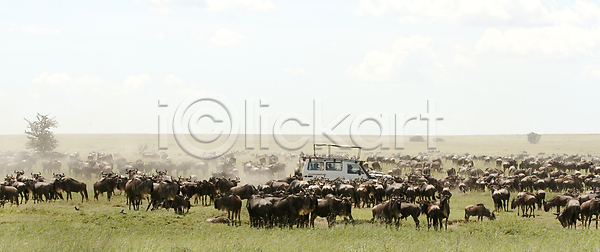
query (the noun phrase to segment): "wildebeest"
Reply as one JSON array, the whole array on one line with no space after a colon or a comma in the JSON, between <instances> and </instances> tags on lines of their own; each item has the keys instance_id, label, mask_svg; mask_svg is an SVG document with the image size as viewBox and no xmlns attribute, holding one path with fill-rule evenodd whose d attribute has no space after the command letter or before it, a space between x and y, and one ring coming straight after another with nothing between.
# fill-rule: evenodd
<instances>
[{"instance_id":1,"label":"wildebeest","mask_svg":"<svg viewBox=\"0 0 600 252\"><path fill-rule=\"evenodd\" d=\"M581 210L581 206L578 200L574 199L570 199L567 203L565 207L561 213L560 214L556 213L555 214L562 225L563 227L567 227L571 228L572 227L576 229L577 220L579 219L579 215Z\"/></svg>"},{"instance_id":2,"label":"wildebeest","mask_svg":"<svg viewBox=\"0 0 600 252\"><path fill-rule=\"evenodd\" d=\"M543 204L544 206L544 211L548 212L552 207L556 207L557 209L557 213L560 213L560 208L561 206L565 206L569 201L573 199L573 197L564 195L555 195L551 200L547 201Z\"/></svg>"},{"instance_id":3,"label":"wildebeest","mask_svg":"<svg viewBox=\"0 0 600 252\"><path fill-rule=\"evenodd\" d=\"M318 215L318 217L327 218L328 226L332 226L334 223L337 216L341 216L345 218L349 217L352 221L352 216L351 212L352 208L352 204L349 198L343 198L341 199L330 194L324 199L318 199L317 206L315 210L311 213L310 220L310 225L314 227L314 221Z\"/></svg>"},{"instance_id":4,"label":"wildebeest","mask_svg":"<svg viewBox=\"0 0 600 252\"><path fill-rule=\"evenodd\" d=\"M598 215L600 215L600 199L595 198L587 201L581 204L581 216L583 226L589 228L590 225L592 220L592 216L596 216L595 220L596 222L596 229L598 229Z\"/></svg>"},{"instance_id":5,"label":"wildebeest","mask_svg":"<svg viewBox=\"0 0 600 252\"><path fill-rule=\"evenodd\" d=\"M418 218L421 212L421 209L416 205L412 203L405 202L401 202L400 207L400 218L404 219L410 216L412 217L415 223L417 230L419 227L420 222Z\"/></svg>"},{"instance_id":6,"label":"wildebeest","mask_svg":"<svg viewBox=\"0 0 600 252\"><path fill-rule=\"evenodd\" d=\"M258 192L255 186L248 184L247 184L243 186L237 186L230 188L230 192L239 196L240 196L241 199L248 199L254 194L258 193Z\"/></svg>"},{"instance_id":7,"label":"wildebeest","mask_svg":"<svg viewBox=\"0 0 600 252\"><path fill-rule=\"evenodd\" d=\"M442 227L442 220L446 218L445 225L444 225L447 230L447 224L450 212L450 209L447 198L442 196L439 203L425 202L424 200L421 204L421 211L427 215L428 226L428 230L433 224L435 230Z\"/></svg>"},{"instance_id":8,"label":"wildebeest","mask_svg":"<svg viewBox=\"0 0 600 252\"><path fill-rule=\"evenodd\" d=\"M522 210L522 216L527 217L531 217L532 215L535 219L535 205L537 202L536 196L528 192L523 192L523 193L519 195L511 201L511 209L516 209L514 208L520 207ZM517 210L517 215L519 215L519 213Z\"/></svg>"},{"instance_id":9,"label":"wildebeest","mask_svg":"<svg viewBox=\"0 0 600 252\"><path fill-rule=\"evenodd\" d=\"M4 201L9 200L10 200L12 204L16 204L18 207L19 203L19 195L18 191L15 187L8 185L0 185L0 200Z\"/></svg>"},{"instance_id":10,"label":"wildebeest","mask_svg":"<svg viewBox=\"0 0 600 252\"><path fill-rule=\"evenodd\" d=\"M310 208L311 204L311 198L306 195L299 194L295 195L287 195L280 200L273 202L273 215L274 221L278 222L280 227L287 225L292 228L295 223L297 218L302 214L303 215L302 211L306 211Z\"/></svg>"},{"instance_id":11,"label":"wildebeest","mask_svg":"<svg viewBox=\"0 0 600 252\"><path fill-rule=\"evenodd\" d=\"M176 213L181 215L189 211L191 205L190 204L189 198L181 195L175 195L172 200L164 200L162 203L163 207L168 210L169 208L173 208ZM186 210L185 212L183 211Z\"/></svg>"},{"instance_id":12,"label":"wildebeest","mask_svg":"<svg viewBox=\"0 0 600 252\"><path fill-rule=\"evenodd\" d=\"M57 183L60 188L66 192L66 198L68 202L69 198L73 199L72 198L72 192L79 193L80 193L82 198L83 203L84 199L89 200L87 191L87 187L85 183L83 182L78 181L72 178L62 178L55 182L56 183Z\"/></svg>"},{"instance_id":13,"label":"wildebeest","mask_svg":"<svg viewBox=\"0 0 600 252\"><path fill-rule=\"evenodd\" d=\"M250 221L250 225L253 227L268 227L272 226L272 211L273 203L261 196L257 195L252 195L250 199L248 199L246 206L249 215Z\"/></svg>"},{"instance_id":14,"label":"wildebeest","mask_svg":"<svg viewBox=\"0 0 600 252\"><path fill-rule=\"evenodd\" d=\"M465 221L468 221L469 217L472 216L477 216L479 221L483 221L483 217L488 217L488 219L493 220L495 219L495 215L494 213L489 211L483 204L479 204L475 205L470 205L466 207L465 208Z\"/></svg>"},{"instance_id":15,"label":"wildebeest","mask_svg":"<svg viewBox=\"0 0 600 252\"><path fill-rule=\"evenodd\" d=\"M233 225L236 225L236 217L238 222L241 226L241 222L240 215L242 202L240 196L233 194L221 197L219 194L215 199L214 204L215 209L226 211L229 219L233 220Z\"/></svg>"},{"instance_id":16,"label":"wildebeest","mask_svg":"<svg viewBox=\"0 0 600 252\"><path fill-rule=\"evenodd\" d=\"M494 203L495 209L495 211L498 211L498 209L503 209L504 211L508 211L508 202L510 198L510 193L506 188L502 188L504 189L497 190L492 193L492 198Z\"/></svg>"},{"instance_id":17,"label":"wildebeest","mask_svg":"<svg viewBox=\"0 0 600 252\"><path fill-rule=\"evenodd\" d=\"M143 198L152 193L153 189L153 182L151 178L144 176L135 176L131 179L127 181L125 188L125 191L127 195L130 210L132 205L133 205L134 210L139 210L139 207Z\"/></svg>"},{"instance_id":18,"label":"wildebeest","mask_svg":"<svg viewBox=\"0 0 600 252\"><path fill-rule=\"evenodd\" d=\"M109 174L105 174L103 178L100 180L94 183L93 187L94 189L94 199L98 200L98 196L103 193L106 192L108 201L110 201L113 192L116 187L117 187L118 179L117 175L111 173Z\"/></svg>"},{"instance_id":19,"label":"wildebeest","mask_svg":"<svg viewBox=\"0 0 600 252\"><path fill-rule=\"evenodd\" d=\"M398 228L400 217L400 208L401 200L398 198L392 198L377 205L372 208L372 217L373 215L372 222L376 219L380 219L390 226L393 222Z\"/></svg>"}]
</instances>

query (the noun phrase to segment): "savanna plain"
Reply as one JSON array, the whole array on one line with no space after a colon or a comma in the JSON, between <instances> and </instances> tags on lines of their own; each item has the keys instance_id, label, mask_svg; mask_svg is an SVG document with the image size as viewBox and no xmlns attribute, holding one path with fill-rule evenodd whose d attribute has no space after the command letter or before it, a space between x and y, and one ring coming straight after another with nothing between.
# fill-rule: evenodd
<instances>
[{"instance_id":1,"label":"savanna plain","mask_svg":"<svg viewBox=\"0 0 600 252\"><path fill-rule=\"evenodd\" d=\"M468 192L452 191L448 229L439 231L428 230L425 215L420 215L421 227L417 230L411 218L400 221L400 228L370 222L372 215L370 208L352 208L353 222L345 222L339 218L334 226L328 227L325 220L318 218L314 228L251 228L243 201L241 226L207 223L206 218L226 215L212 206L192 205L188 214L180 215L165 210L145 211L146 200L139 211L128 210L125 195L119 193L109 202L104 194L98 201L93 199L92 184L100 178L95 177L90 180L79 179L86 183L91 200L82 202L79 194L74 194L72 202L62 200L38 203L29 202L18 206L8 203L0 209L0 251L600 251L600 244L596 239L600 234L596 228L586 229L578 225L577 229L564 229L552 213L536 209L534 218L517 217L517 210L496 212L496 220L477 221L475 216L464 222L464 206L481 203L493 210L491 192ZM437 151L427 153L427 144L423 142L410 142L406 137L403 150L375 150L377 155L390 156L395 153L415 155L422 151L431 156L468 153L475 155L504 156L526 152L530 155L573 154L598 156L600 152L600 135L543 135L539 144L528 144L526 135L495 135L491 136L442 136L444 142L437 142ZM144 146L151 150L157 147L157 135L55 135L59 142L58 151L68 153L79 152L83 158L91 151L119 154L129 161L146 160L139 151ZM26 136L22 135L0 135L0 151L25 151ZM245 161L257 161L255 154L284 152L272 141L269 150L255 149L236 156L238 167ZM180 149L174 139L170 137L167 153L175 163L194 159ZM286 161L286 173L292 174L298 160ZM291 153L312 153L311 143ZM494 163L487 164L481 161L475 161L475 168L493 167ZM245 145L242 137L231 150L243 150ZM240 172L241 184L250 183L256 184L262 181L251 181ZM61 170L69 178L67 166L68 157L64 158ZM457 165L443 160L444 170ZM34 171L43 171L39 160L34 166ZM383 172L393 169L393 165L384 165ZM209 175L196 174L201 179L207 179ZM432 173L437 179L445 173ZM547 200L557 193L548 192ZM354 150L342 150L354 155ZM369 151L361 153L363 160ZM215 172L215 167L211 166L209 172ZM52 174L41 174L48 177Z\"/></svg>"}]
</instances>

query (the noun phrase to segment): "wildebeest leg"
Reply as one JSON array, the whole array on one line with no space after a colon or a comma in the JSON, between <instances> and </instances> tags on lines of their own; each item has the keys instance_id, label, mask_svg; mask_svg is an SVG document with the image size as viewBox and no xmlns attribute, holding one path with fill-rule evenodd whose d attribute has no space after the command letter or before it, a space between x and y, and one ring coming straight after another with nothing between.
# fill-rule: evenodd
<instances>
[{"instance_id":1,"label":"wildebeest leg","mask_svg":"<svg viewBox=\"0 0 600 252\"><path fill-rule=\"evenodd\" d=\"M416 226L416 229L419 229L419 226L420 222L418 218L418 215L414 215L412 216Z\"/></svg>"}]
</instances>

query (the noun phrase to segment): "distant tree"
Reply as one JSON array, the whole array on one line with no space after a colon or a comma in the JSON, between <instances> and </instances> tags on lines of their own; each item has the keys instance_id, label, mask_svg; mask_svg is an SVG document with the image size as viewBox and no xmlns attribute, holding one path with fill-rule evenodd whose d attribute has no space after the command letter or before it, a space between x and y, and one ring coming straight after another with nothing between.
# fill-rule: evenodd
<instances>
[{"instance_id":1,"label":"distant tree","mask_svg":"<svg viewBox=\"0 0 600 252\"><path fill-rule=\"evenodd\" d=\"M35 150L40 152L44 154L53 151L58 145L58 141L54 137L53 132L49 129L58 127L58 122L53 118L49 118L49 115L43 115L38 113L35 121L31 121L25 118L24 118L28 123L27 129L25 132L29 140L26 144L26 148Z\"/></svg>"},{"instance_id":2,"label":"distant tree","mask_svg":"<svg viewBox=\"0 0 600 252\"><path fill-rule=\"evenodd\" d=\"M528 136L528 142L531 144L538 144L540 139L541 135L538 134L534 132L530 132L527 136Z\"/></svg>"}]
</instances>

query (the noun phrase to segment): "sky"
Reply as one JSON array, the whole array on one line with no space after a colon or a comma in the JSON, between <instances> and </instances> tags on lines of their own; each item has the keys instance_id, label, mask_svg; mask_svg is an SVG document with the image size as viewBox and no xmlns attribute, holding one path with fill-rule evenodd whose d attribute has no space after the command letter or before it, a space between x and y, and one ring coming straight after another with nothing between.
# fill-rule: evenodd
<instances>
[{"instance_id":1,"label":"sky","mask_svg":"<svg viewBox=\"0 0 600 252\"><path fill-rule=\"evenodd\" d=\"M179 128L200 133L211 133L235 123L241 132L273 131L277 124L285 134L310 133L324 125L335 134L348 134L360 118L377 118L383 126L378 126L375 120L367 120L353 129L361 134L393 133L399 126L406 135L427 134L428 104L436 104L435 111L440 118L435 127L438 135L526 134L533 131L542 134L599 133L600 116L595 116L600 107L600 1L431 0L287 1L263 0L135 0L131 1L1 1L0 7L0 134L22 134L28 124L23 118L34 119L36 113L51 114L60 124L53 132L60 134L158 133L160 124L165 125L160 131L170 133ZM188 109L183 104L187 101L199 101ZM404 123L413 114L417 119Z\"/></svg>"}]
</instances>

